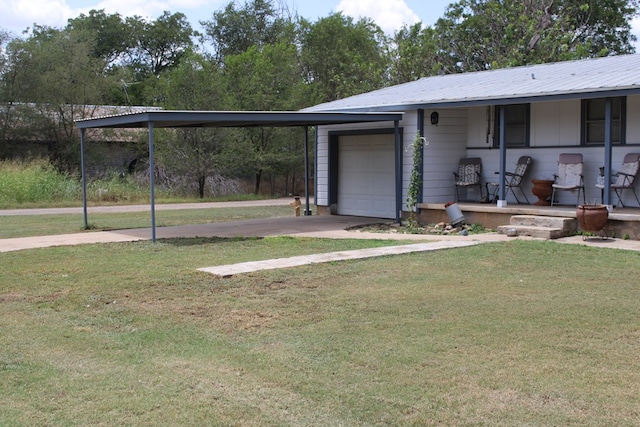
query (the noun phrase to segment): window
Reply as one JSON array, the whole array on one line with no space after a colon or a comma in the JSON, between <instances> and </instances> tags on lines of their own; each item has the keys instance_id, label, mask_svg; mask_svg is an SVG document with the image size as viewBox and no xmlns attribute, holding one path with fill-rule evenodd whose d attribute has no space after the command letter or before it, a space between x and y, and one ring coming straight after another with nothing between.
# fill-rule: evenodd
<instances>
[{"instance_id":1,"label":"window","mask_svg":"<svg viewBox=\"0 0 640 427\"><path fill-rule=\"evenodd\" d=\"M529 146L529 130L530 104L515 104L504 106L505 116L505 137L506 147L525 147ZM495 116L494 147L500 147L500 118L499 107L496 107Z\"/></svg>"},{"instance_id":2,"label":"window","mask_svg":"<svg viewBox=\"0 0 640 427\"><path fill-rule=\"evenodd\" d=\"M604 144L605 138L605 110L606 98L601 98L597 99L582 100L582 145L591 145ZM612 133L612 144L624 144L625 137L624 133L625 123L626 98L622 97L612 98L612 121L611 125Z\"/></svg>"}]
</instances>

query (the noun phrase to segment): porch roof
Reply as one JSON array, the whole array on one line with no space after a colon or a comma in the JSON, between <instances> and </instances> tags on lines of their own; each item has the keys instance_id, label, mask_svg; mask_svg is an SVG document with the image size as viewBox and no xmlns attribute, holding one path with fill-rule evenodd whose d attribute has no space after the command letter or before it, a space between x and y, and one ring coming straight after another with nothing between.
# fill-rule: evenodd
<instances>
[{"instance_id":1,"label":"porch roof","mask_svg":"<svg viewBox=\"0 0 640 427\"><path fill-rule=\"evenodd\" d=\"M490 105L500 105L541 101L556 99L581 99L640 94L640 55L635 54L534 65L476 72L428 77L414 81L318 105L302 110L307 112L324 111L402 111L419 109Z\"/></svg>"}]
</instances>

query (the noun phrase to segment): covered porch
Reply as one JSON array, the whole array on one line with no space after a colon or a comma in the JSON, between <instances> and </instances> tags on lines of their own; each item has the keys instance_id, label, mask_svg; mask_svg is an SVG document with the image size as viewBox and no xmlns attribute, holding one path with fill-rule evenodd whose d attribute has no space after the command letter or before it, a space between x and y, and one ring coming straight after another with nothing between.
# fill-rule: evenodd
<instances>
[{"instance_id":1,"label":"covered porch","mask_svg":"<svg viewBox=\"0 0 640 427\"><path fill-rule=\"evenodd\" d=\"M468 224L480 224L487 228L496 229L500 226L509 225L512 216L525 215L548 217L576 218L576 207L572 205L548 206L543 206L519 204L510 204L506 207L499 207L491 203L458 202L458 206ZM609 215L607 223L603 231L610 237L640 240L640 207L615 207ZM421 223L429 223L450 222L443 203L420 203L416 206L419 207L418 218Z\"/></svg>"}]
</instances>

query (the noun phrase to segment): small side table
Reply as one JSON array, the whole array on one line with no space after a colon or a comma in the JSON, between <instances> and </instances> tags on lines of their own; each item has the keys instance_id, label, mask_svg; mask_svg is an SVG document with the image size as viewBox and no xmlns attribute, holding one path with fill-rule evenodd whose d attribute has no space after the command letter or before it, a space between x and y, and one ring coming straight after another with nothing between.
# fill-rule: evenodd
<instances>
[{"instance_id":1,"label":"small side table","mask_svg":"<svg viewBox=\"0 0 640 427\"><path fill-rule=\"evenodd\" d=\"M533 183L532 192L539 200L533 204L535 205L542 206L550 206L551 202L547 199L552 195L553 191L552 185L555 181L554 180L538 179L533 179L531 182Z\"/></svg>"}]
</instances>

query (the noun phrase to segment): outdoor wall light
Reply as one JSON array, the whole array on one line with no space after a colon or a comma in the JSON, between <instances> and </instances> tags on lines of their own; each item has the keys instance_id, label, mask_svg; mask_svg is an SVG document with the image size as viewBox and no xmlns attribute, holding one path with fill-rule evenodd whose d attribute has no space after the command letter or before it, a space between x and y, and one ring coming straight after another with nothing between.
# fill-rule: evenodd
<instances>
[{"instance_id":1,"label":"outdoor wall light","mask_svg":"<svg viewBox=\"0 0 640 427\"><path fill-rule=\"evenodd\" d=\"M437 125L439 121L439 113L434 111L434 112L431 113L430 120L432 125Z\"/></svg>"}]
</instances>

